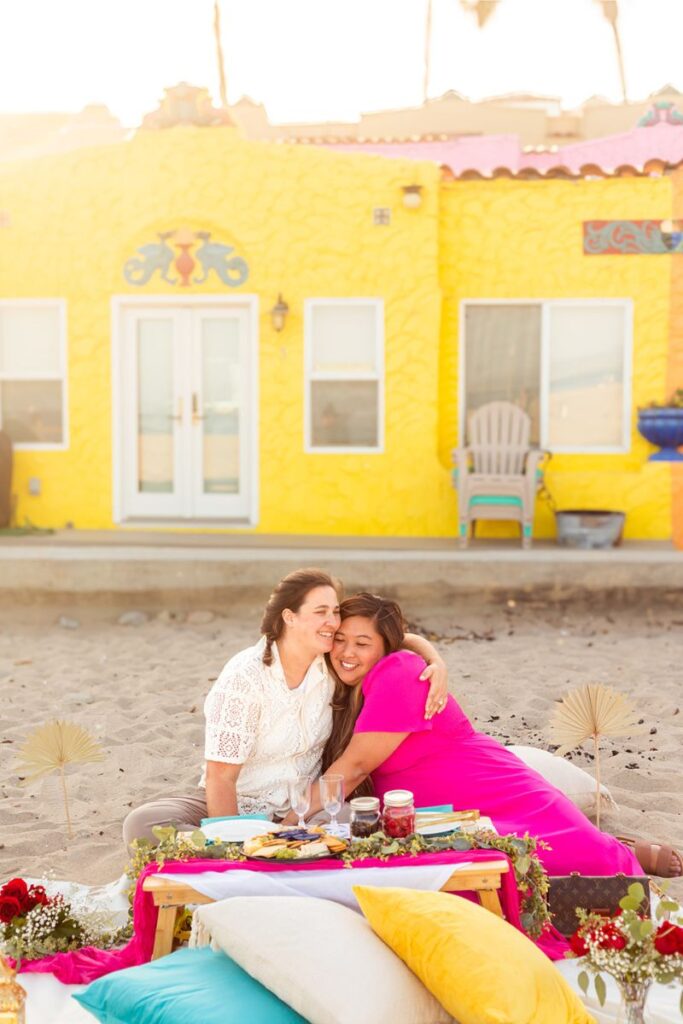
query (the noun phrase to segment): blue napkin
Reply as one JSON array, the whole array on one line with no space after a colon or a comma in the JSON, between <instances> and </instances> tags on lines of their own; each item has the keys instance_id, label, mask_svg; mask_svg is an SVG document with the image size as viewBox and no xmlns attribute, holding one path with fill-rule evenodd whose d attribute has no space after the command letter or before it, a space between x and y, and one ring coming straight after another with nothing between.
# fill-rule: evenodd
<instances>
[{"instance_id":1,"label":"blue napkin","mask_svg":"<svg viewBox=\"0 0 683 1024\"><path fill-rule=\"evenodd\" d=\"M430 812L449 813L453 811L453 804L449 805L441 805L428 807L424 807L416 808L416 813Z\"/></svg>"},{"instance_id":2,"label":"blue napkin","mask_svg":"<svg viewBox=\"0 0 683 1024\"><path fill-rule=\"evenodd\" d=\"M209 824L231 820L261 820L268 821L270 820L266 814L248 814L244 815L215 817L202 818L200 827L203 827Z\"/></svg>"}]
</instances>

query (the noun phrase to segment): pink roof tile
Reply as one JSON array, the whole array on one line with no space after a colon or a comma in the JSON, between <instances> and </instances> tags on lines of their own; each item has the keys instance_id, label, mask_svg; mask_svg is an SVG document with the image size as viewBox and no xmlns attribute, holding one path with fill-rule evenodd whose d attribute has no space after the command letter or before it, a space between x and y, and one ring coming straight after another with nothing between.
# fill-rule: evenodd
<instances>
[{"instance_id":1,"label":"pink roof tile","mask_svg":"<svg viewBox=\"0 0 683 1024\"><path fill-rule=\"evenodd\" d=\"M675 166L683 161L683 125L661 121L646 127L637 127L626 133L571 144L542 152L524 152L516 135L496 135L452 138L444 140L376 141L325 143L333 148L348 151L362 152L398 158L434 161L448 168L457 177L469 171L475 171L487 176L504 169L514 174L533 169L543 174L564 168L577 176L588 165L599 169L605 174L613 174L619 167L628 166L642 172L649 160Z\"/></svg>"}]
</instances>

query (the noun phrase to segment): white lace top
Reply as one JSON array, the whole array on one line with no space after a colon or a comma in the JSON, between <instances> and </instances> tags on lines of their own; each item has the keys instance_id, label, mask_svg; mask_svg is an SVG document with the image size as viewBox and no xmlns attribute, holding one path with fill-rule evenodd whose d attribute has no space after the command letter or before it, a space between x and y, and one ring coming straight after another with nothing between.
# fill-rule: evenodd
<instances>
[{"instance_id":1,"label":"white lace top","mask_svg":"<svg viewBox=\"0 0 683 1024\"><path fill-rule=\"evenodd\" d=\"M289 810L288 783L300 776L315 778L320 769L323 748L332 728L331 702L333 687L323 656L316 658L299 687L291 690L287 685L276 644L272 644L273 662L270 666L263 665L264 637L256 645L237 654L226 664L207 696L204 707L206 723L205 744L205 760L243 765L236 786L239 813L260 813L282 816ZM205 769L199 786L205 786Z\"/></svg>"}]
</instances>

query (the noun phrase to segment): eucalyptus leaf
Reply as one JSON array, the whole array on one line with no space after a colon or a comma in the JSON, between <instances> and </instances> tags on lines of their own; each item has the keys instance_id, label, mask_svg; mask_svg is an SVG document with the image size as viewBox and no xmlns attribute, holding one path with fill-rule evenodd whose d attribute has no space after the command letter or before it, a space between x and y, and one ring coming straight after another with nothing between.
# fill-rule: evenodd
<instances>
[{"instance_id":1,"label":"eucalyptus leaf","mask_svg":"<svg viewBox=\"0 0 683 1024\"><path fill-rule=\"evenodd\" d=\"M645 898L645 892L641 882L634 882L628 888L628 896L633 899L637 900L639 905Z\"/></svg>"},{"instance_id":2,"label":"eucalyptus leaf","mask_svg":"<svg viewBox=\"0 0 683 1024\"><path fill-rule=\"evenodd\" d=\"M153 834L162 842L167 840L174 841L177 833L174 826L165 826L157 825L152 827Z\"/></svg>"},{"instance_id":3,"label":"eucalyptus leaf","mask_svg":"<svg viewBox=\"0 0 683 1024\"><path fill-rule=\"evenodd\" d=\"M619 900L619 906L624 910L637 911L640 905L641 900L631 896L626 896Z\"/></svg>"},{"instance_id":4,"label":"eucalyptus leaf","mask_svg":"<svg viewBox=\"0 0 683 1024\"><path fill-rule=\"evenodd\" d=\"M464 851L468 850L472 848L472 844L468 838L464 837L458 837L453 841L452 848L457 851Z\"/></svg>"},{"instance_id":5,"label":"eucalyptus leaf","mask_svg":"<svg viewBox=\"0 0 683 1024\"><path fill-rule=\"evenodd\" d=\"M606 985L604 980L601 975L597 974L595 978L595 989L598 1000L601 1007L604 1006L606 998Z\"/></svg>"},{"instance_id":6,"label":"eucalyptus leaf","mask_svg":"<svg viewBox=\"0 0 683 1024\"><path fill-rule=\"evenodd\" d=\"M654 930L654 923L650 920L645 920L640 922L640 934L642 938L646 938L652 934Z\"/></svg>"},{"instance_id":7,"label":"eucalyptus leaf","mask_svg":"<svg viewBox=\"0 0 683 1024\"><path fill-rule=\"evenodd\" d=\"M202 850L207 844L206 836L201 829L196 829L190 834L189 840L192 845Z\"/></svg>"},{"instance_id":8,"label":"eucalyptus leaf","mask_svg":"<svg viewBox=\"0 0 683 1024\"><path fill-rule=\"evenodd\" d=\"M526 875L529 869L530 865L530 859L528 855L522 855L516 860L515 867L519 875Z\"/></svg>"},{"instance_id":9,"label":"eucalyptus leaf","mask_svg":"<svg viewBox=\"0 0 683 1024\"><path fill-rule=\"evenodd\" d=\"M577 981L582 992L587 996L589 985L589 977L586 971L582 970L578 975Z\"/></svg>"}]
</instances>

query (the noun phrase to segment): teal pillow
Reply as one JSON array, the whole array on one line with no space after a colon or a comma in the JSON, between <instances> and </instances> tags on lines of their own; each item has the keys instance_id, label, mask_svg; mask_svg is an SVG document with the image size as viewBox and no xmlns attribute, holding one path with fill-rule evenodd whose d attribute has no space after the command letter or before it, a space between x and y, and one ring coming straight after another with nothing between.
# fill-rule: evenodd
<instances>
[{"instance_id":1,"label":"teal pillow","mask_svg":"<svg viewBox=\"0 0 683 1024\"><path fill-rule=\"evenodd\" d=\"M103 1024L244 1024L249 1021L277 1024L307 1024L306 1020L243 970L229 957L208 947L196 948L181 948L174 953L143 965L114 972L91 983L88 988L73 997Z\"/></svg>"}]
</instances>

